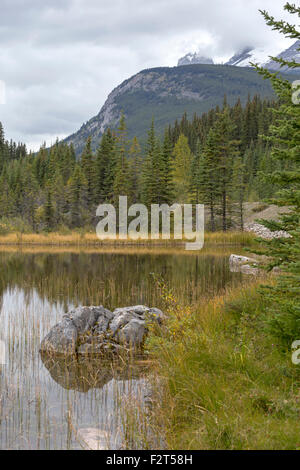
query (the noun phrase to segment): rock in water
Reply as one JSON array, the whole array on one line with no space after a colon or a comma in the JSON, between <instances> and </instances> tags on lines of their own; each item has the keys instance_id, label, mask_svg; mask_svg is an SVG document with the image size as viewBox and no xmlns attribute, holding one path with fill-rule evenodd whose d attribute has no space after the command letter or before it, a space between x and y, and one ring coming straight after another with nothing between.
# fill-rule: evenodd
<instances>
[{"instance_id":1,"label":"rock in water","mask_svg":"<svg viewBox=\"0 0 300 470\"><path fill-rule=\"evenodd\" d=\"M75 325L71 320L67 318L63 318L63 320L59 323L54 326L43 340L41 344L41 351L54 352L60 354L74 354L76 351L78 337L78 333L77 329Z\"/></svg>"},{"instance_id":2,"label":"rock in water","mask_svg":"<svg viewBox=\"0 0 300 470\"><path fill-rule=\"evenodd\" d=\"M257 260L253 258L251 258L244 256L239 255L231 254L229 260L230 264L233 265L237 265L239 266L245 264L245 263L250 264L250 263L253 264L257 265Z\"/></svg>"},{"instance_id":3,"label":"rock in water","mask_svg":"<svg viewBox=\"0 0 300 470\"><path fill-rule=\"evenodd\" d=\"M128 322L122 329L117 330L117 334L114 336L119 343L132 344L136 344L141 345L143 342L147 332L144 320L134 318Z\"/></svg>"},{"instance_id":4,"label":"rock in water","mask_svg":"<svg viewBox=\"0 0 300 470\"><path fill-rule=\"evenodd\" d=\"M43 340L40 347L40 351L44 353L65 354L88 354L95 353L114 352L126 347L141 348L148 331L147 324L155 322L161 324L165 316L161 310L154 308L150 308L142 305L114 309L114 313L101 306L79 307L72 310L63 316L62 321L53 327Z\"/></svg>"},{"instance_id":5,"label":"rock in water","mask_svg":"<svg viewBox=\"0 0 300 470\"><path fill-rule=\"evenodd\" d=\"M110 439L109 434L107 431L96 428L82 428L77 431L78 440L85 450L108 450L110 446L109 447Z\"/></svg>"},{"instance_id":6,"label":"rock in water","mask_svg":"<svg viewBox=\"0 0 300 470\"><path fill-rule=\"evenodd\" d=\"M102 306L98 307L90 306L92 307L81 307L71 310L65 317L72 320L79 334L83 334L89 331L94 327L97 326L97 330L99 333L107 330L109 322L113 317L113 313L106 309Z\"/></svg>"},{"instance_id":7,"label":"rock in water","mask_svg":"<svg viewBox=\"0 0 300 470\"><path fill-rule=\"evenodd\" d=\"M245 274L251 274L255 275L259 273L258 266L258 261L253 258L232 254L231 254L229 259L230 271L233 272L241 272Z\"/></svg>"},{"instance_id":8,"label":"rock in water","mask_svg":"<svg viewBox=\"0 0 300 470\"><path fill-rule=\"evenodd\" d=\"M40 351L45 352L63 354L74 354L77 352L78 344L82 335L92 329L100 318L102 323L104 323L103 328L104 332L107 329L109 318L112 318L113 314L101 306L99 307L81 307L72 310L64 316L61 322L54 326L43 340L41 344Z\"/></svg>"}]
</instances>

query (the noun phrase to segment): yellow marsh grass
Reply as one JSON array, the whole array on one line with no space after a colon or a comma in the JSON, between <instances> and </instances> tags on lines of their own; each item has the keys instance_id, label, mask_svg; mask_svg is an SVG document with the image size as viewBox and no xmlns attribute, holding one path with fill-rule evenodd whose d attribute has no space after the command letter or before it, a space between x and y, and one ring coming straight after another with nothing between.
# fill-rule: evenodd
<instances>
[{"instance_id":1,"label":"yellow marsh grass","mask_svg":"<svg viewBox=\"0 0 300 470\"><path fill-rule=\"evenodd\" d=\"M0 235L0 245L39 245L70 246L98 247L115 246L147 246L174 247L183 245L185 241L170 239L172 240L153 240L149 239L131 240L110 239L104 240L99 240L96 233L86 233L82 234L75 232L68 234L63 234L56 232L36 234L36 233L25 234L16 232L4 235ZM226 245L249 245L253 243L254 239L254 235L248 232L217 232L213 233L207 232L205 235L205 244Z\"/></svg>"},{"instance_id":2,"label":"yellow marsh grass","mask_svg":"<svg viewBox=\"0 0 300 470\"><path fill-rule=\"evenodd\" d=\"M199 251L188 251L184 249L184 244L180 247L173 246L165 247L157 245L149 246L143 245L131 246L123 244L123 246L117 245L113 246L107 245L98 246L72 245L44 245L24 244L20 245L12 244L0 244L0 252L9 253L37 254L41 253L61 254L65 253L76 254L84 253L85 254L109 254L132 255L180 255L191 256L200 255L221 256L219 257L229 256L232 252L232 245L204 245L203 249ZM241 245L236 245L235 251L241 254Z\"/></svg>"}]
</instances>

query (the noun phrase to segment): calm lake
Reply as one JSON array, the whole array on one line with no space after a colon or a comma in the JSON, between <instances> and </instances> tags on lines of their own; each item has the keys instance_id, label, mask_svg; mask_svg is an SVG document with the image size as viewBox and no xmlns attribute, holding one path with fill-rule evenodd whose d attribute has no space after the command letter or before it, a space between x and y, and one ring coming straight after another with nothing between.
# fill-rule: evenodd
<instances>
[{"instance_id":1,"label":"calm lake","mask_svg":"<svg viewBox=\"0 0 300 470\"><path fill-rule=\"evenodd\" d=\"M98 359L69 362L41 357L39 353L40 341L54 324L61 320L62 315L71 308L78 305L103 305L111 310L117 307L141 304L162 308L160 293L154 283L152 273L163 277L179 300L186 303L195 302L203 296L210 297L229 287L238 285L244 279L240 273L230 273L228 257L232 251L211 252L206 249L200 252L185 252L181 250L110 250L90 252L55 251L23 252L12 249L0 252L0 339L5 349L5 363L0 366L0 449L43 449L126 448L127 423L126 418L126 402L134 400L143 406L147 403L149 368L146 361L138 358L130 364L111 362ZM234 252L242 253L235 246Z\"/></svg>"}]
</instances>

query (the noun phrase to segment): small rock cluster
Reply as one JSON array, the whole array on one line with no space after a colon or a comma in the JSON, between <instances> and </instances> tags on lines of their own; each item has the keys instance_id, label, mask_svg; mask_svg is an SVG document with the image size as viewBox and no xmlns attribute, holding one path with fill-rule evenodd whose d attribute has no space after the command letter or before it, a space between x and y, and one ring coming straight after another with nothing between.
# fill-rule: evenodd
<instances>
[{"instance_id":1,"label":"small rock cluster","mask_svg":"<svg viewBox=\"0 0 300 470\"><path fill-rule=\"evenodd\" d=\"M62 321L55 325L46 336L41 343L40 350L42 353L67 354L80 354L84 355L89 354L109 352L114 352L128 347L141 348L148 331L147 325L154 322L161 324L165 316L162 311L156 308L151 308L141 305L128 307L118 308L112 312L102 306L79 307L72 310L63 316Z\"/></svg>"},{"instance_id":2,"label":"small rock cluster","mask_svg":"<svg viewBox=\"0 0 300 470\"><path fill-rule=\"evenodd\" d=\"M246 231L253 232L260 237L265 239L282 238L290 238L290 234L282 230L280 231L272 231L270 230L266 227L260 224L256 223L248 223L250 224L245 224L244 228Z\"/></svg>"},{"instance_id":3,"label":"small rock cluster","mask_svg":"<svg viewBox=\"0 0 300 470\"><path fill-rule=\"evenodd\" d=\"M230 271L233 272L241 272L244 274L251 274L256 275L258 272L258 261L253 258L251 258L239 255L231 254L229 259L229 263Z\"/></svg>"}]
</instances>

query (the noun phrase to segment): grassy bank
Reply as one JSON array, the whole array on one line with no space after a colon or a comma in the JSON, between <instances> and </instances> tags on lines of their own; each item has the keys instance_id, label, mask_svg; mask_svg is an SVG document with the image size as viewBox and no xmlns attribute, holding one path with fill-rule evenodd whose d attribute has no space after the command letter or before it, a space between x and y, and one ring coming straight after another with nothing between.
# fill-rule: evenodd
<instances>
[{"instance_id":1,"label":"grassy bank","mask_svg":"<svg viewBox=\"0 0 300 470\"><path fill-rule=\"evenodd\" d=\"M150 351L157 362L157 374L162 385L154 395L155 401L153 423L165 435L166 447L173 449L300 449L299 366L292 364L290 351L283 352L274 339L265 333L264 324L264 299L258 293L258 280L249 286L240 288L208 302L204 302L195 308L185 308L177 304L172 295L162 286L162 291L167 303L168 321L161 331L152 332L148 345Z\"/></svg>"},{"instance_id":2,"label":"grassy bank","mask_svg":"<svg viewBox=\"0 0 300 470\"><path fill-rule=\"evenodd\" d=\"M82 246L86 247L119 246L180 246L185 242L180 240L153 240L149 239L131 240L112 239L100 240L94 232L71 232L66 234L57 232L43 233L26 233L14 232L0 236L0 245L31 245L36 246L40 245L65 246ZM240 245L247 246L252 244L254 240L254 235L248 232L219 232L211 233L207 232L205 235L205 243L217 245Z\"/></svg>"}]
</instances>

